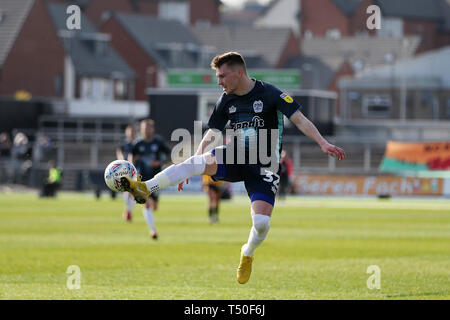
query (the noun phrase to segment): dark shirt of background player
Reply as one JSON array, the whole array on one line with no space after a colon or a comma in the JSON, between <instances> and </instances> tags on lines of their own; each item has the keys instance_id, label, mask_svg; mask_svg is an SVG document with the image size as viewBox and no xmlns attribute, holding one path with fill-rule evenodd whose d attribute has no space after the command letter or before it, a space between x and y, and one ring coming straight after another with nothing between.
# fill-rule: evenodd
<instances>
[{"instance_id":1,"label":"dark shirt of background player","mask_svg":"<svg viewBox=\"0 0 450 320\"><path fill-rule=\"evenodd\" d=\"M129 160L129 156L130 154L131 156L134 145L136 142L136 138L137 134L136 129L133 125L128 125L125 130L125 139L122 143L116 150L116 155L117 159L122 160Z\"/></svg>"},{"instance_id":2,"label":"dark shirt of background player","mask_svg":"<svg viewBox=\"0 0 450 320\"><path fill-rule=\"evenodd\" d=\"M132 155L133 153L133 160L137 170L142 176L142 180L147 180L153 178L154 175L160 172L163 164L170 156L170 150L163 139L155 135L154 121L150 118L145 120L141 121L141 128L142 139L136 142L133 148Z\"/></svg>"}]
</instances>

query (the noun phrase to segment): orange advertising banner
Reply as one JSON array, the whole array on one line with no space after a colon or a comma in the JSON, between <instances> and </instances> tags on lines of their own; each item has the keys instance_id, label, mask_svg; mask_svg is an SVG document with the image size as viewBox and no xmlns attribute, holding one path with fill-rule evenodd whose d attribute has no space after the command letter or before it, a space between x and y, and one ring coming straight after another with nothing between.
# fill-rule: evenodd
<instances>
[{"instance_id":1,"label":"orange advertising banner","mask_svg":"<svg viewBox=\"0 0 450 320\"><path fill-rule=\"evenodd\" d=\"M404 142L388 141L386 147L385 156L400 161L419 164L429 164L435 162L444 163L442 162L450 161L450 141L444 142L427 142L423 143L413 142Z\"/></svg>"},{"instance_id":2,"label":"orange advertising banner","mask_svg":"<svg viewBox=\"0 0 450 320\"><path fill-rule=\"evenodd\" d=\"M444 179L438 178L415 178L387 176L339 176L317 175L306 175L300 174L295 176L294 181L295 190L297 194L318 195L378 195L382 194L397 195L406 195L439 196L443 195L444 185Z\"/></svg>"}]
</instances>

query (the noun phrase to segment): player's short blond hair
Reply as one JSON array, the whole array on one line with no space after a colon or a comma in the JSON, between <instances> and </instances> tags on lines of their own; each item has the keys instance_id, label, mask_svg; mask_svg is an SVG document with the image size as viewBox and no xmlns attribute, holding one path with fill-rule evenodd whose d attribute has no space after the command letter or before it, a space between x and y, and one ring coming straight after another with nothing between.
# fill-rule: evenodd
<instances>
[{"instance_id":1,"label":"player's short blond hair","mask_svg":"<svg viewBox=\"0 0 450 320\"><path fill-rule=\"evenodd\" d=\"M231 67L234 66L241 66L246 73L246 64L244 59L240 53L236 52L228 52L220 55L215 56L212 60L211 63L211 68L215 70L219 69L222 65L226 64Z\"/></svg>"}]
</instances>

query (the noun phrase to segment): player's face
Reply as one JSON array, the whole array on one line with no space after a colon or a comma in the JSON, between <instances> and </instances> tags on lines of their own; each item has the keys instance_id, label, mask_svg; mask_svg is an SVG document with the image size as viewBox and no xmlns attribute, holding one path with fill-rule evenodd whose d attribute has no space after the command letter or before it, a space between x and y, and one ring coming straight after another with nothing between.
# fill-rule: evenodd
<instances>
[{"instance_id":1,"label":"player's face","mask_svg":"<svg viewBox=\"0 0 450 320\"><path fill-rule=\"evenodd\" d=\"M155 131L154 124L151 122L146 121L146 122L143 123L141 127L141 133L144 137L149 138L153 135Z\"/></svg>"},{"instance_id":2,"label":"player's face","mask_svg":"<svg viewBox=\"0 0 450 320\"><path fill-rule=\"evenodd\" d=\"M226 64L223 64L221 67L216 70L216 76L218 80L218 84L222 87L226 94L231 94L235 92L239 86L241 75L239 71L240 69L236 67L230 67Z\"/></svg>"},{"instance_id":3,"label":"player's face","mask_svg":"<svg viewBox=\"0 0 450 320\"><path fill-rule=\"evenodd\" d=\"M136 137L136 131L134 127L127 127L126 132L125 130L125 134L128 140L130 140L130 141L135 139Z\"/></svg>"}]
</instances>

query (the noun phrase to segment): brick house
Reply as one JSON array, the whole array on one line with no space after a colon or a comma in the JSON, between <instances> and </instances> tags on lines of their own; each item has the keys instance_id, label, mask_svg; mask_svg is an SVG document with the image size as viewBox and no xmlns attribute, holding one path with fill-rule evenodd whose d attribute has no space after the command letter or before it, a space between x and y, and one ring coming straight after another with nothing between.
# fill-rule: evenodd
<instances>
[{"instance_id":1,"label":"brick house","mask_svg":"<svg viewBox=\"0 0 450 320\"><path fill-rule=\"evenodd\" d=\"M337 38L364 34L372 36L378 36L401 37L413 35L417 35L423 38L418 53L450 44L449 3L444 0L357 0L302 0L302 5L300 17L301 25L301 32L304 37L324 37ZM382 18L381 30L368 30L366 24L369 14L365 12L369 5L376 5L380 7Z\"/></svg>"},{"instance_id":2,"label":"brick house","mask_svg":"<svg viewBox=\"0 0 450 320\"><path fill-rule=\"evenodd\" d=\"M111 41L113 46L135 71L137 75L135 91L136 100L146 100L145 89L151 87L158 87L164 84L165 71L169 68L192 68L203 67L209 63L210 55L206 56L202 45L191 31L181 23L177 21L162 19L147 15L114 13L100 27L101 31L111 35Z\"/></svg>"},{"instance_id":3,"label":"brick house","mask_svg":"<svg viewBox=\"0 0 450 320\"><path fill-rule=\"evenodd\" d=\"M28 92L32 97L68 99L85 98L94 98L110 100L125 100L134 98L130 93L134 85L134 72L109 45L109 37L98 32L84 15L81 16L82 30L68 30L66 26L66 20L68 16L66 12L67 5L39 0L4 0L0 6L5 17L0 23L0 28L7 27L9 22L21 17L21 24L11 28L15 35L1 65L0 95L10 97L21 91ZM96 93L102 96L93 97Z\"/></svg>"},{"instance_id":4,"label":"brick house","mask_svg":"<svg viewBox=\"0 0 450 320\"><path fill-rule=\"evenodd\" d=\"M131 14L143 14L150 15L164 19L174 19L186 25L194 25L199 24L216 25L220 23L220 15L219 8L221 4L220 0L90 0L85 9L86 15L98 26L107 19L112 12Z\"/></svg>"},{"instance_id":5,"label":"brick house","mask_svg":"<svg viewBox=\"0 0 450 320\"><path fill-rule=\"evenodd\" d=\"M244 54L248 68L281 68L290 56L296 55L300 54L300 43L299 39L289 27L266 28L262 28L242 26L212 26L210 27L199 26L191 28L200 41L214 49L214 54L217 54L229 51L237 51Z\"/></svg>"}]
</instances>

